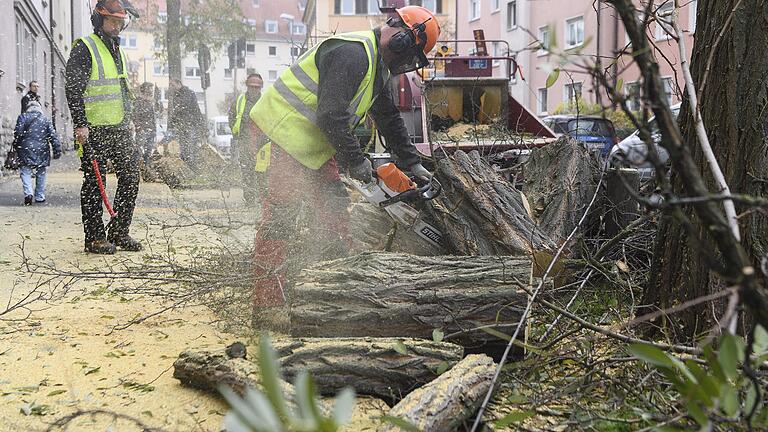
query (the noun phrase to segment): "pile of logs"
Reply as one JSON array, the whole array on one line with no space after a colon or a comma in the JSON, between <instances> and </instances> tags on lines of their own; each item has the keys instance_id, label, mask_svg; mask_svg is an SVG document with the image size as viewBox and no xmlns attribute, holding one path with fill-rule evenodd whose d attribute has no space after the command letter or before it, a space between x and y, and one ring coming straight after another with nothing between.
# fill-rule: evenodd
<instances>
[{"instance_id":1,"label":"pile of logs","mask_svg":"<svg viewBox=\"0 0 768 432\"><path fill-rule=\"evenodd\" d=\"M574 227L581 204L594 193L596 168L578 145L565 140L534 153L526 171L527 198L499 175L477 152L460 152L437 162L435 174L443 186L443 193L424 207L425 219L443 232L443 247L431 246L369 204L352 204L352 231L358 249L369 250L352 256L315 264L302 270L288 288L290 337L277 339L274 344L284 376L291 381L301 370L311 373L321 394L334 396L341 388L352 385L358 394L380 398L392 407L388 415L407 421L423 431L450 431L471 420L492 383L497 360L520 321L529 298L523 289L535 281L540 256L550 256ZM258 371L253 359L232 358L221 351L184 351L174 365L174 376L186 384L210 391L225 383L241 393L246 386L258 387ZM395 425L381 425L380 431L399 430ZM293 390L286 381L284 389L289 396Z\"/></svg>"}]
</instances>

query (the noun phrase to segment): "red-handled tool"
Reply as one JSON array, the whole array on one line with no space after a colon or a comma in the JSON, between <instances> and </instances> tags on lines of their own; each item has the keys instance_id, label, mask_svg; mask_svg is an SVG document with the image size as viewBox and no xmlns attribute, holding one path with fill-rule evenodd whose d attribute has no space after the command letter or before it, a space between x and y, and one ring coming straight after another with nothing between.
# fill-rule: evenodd
<instances>
[{"instance_id":1,"label":"red-handled tool","mask_svg":"<svg viewBox=\"0 0 768 432\"><path fill-rule=\"evenodd\" d=\"M116 213L113 209L108 198L104 185L102 178L97 160L95 158L90 160L94 171L102 200L108 212L113 219L116 215Z\"/></svg>"}]
</instances>

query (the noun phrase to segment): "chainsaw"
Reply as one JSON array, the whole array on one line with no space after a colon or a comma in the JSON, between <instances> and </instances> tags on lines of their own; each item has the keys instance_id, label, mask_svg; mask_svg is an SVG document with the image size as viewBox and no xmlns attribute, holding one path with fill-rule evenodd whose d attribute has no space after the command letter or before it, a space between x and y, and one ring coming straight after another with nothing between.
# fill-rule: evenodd
<instances>
[{"instance_id":1,"label":"chainsaw","mask_svg":"<svg viewBox=\"0 0 768 432\"><path fill-rule=\"evenodd\" d=\"M431 200L438 196L442 189L440 184L434 177L420 185L412 180L392 163L387 163L378 167L374 172L373 180L367 184L357 181L352 181L355 187L367 201L385 210L393 220L411 229L423 239L434 246L442 248L442 233L433 226L423 220L420 216L420 212L409 204L415 204Z\"/></svg>"}]
</instances>

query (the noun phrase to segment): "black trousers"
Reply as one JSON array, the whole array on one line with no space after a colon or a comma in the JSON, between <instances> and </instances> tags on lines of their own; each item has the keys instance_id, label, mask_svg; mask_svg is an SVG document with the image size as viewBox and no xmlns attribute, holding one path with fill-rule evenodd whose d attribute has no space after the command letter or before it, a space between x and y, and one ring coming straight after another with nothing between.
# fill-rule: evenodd
<instances>
[{"instance_id":1,"label":"black trousers","mask_svg":"<svg viewBox=\"0 0 768 432\"><path fill-rule=\"evenodd\" d=\"M98 163L102 179L106 187L106 164L109 160L116 172L117 180L117 188L113 203L113 209L117 214L108 225L110 238L128 235L139 187L139 153L131 135L130 130L110 127L91 127L88 142L85 146L81 164L84 175L84 181L81 190L81 209L86 243L107 238L106 231L102 218L103 214L102 199L91 160L95 158Z\"/></svg>"}]
</instances>

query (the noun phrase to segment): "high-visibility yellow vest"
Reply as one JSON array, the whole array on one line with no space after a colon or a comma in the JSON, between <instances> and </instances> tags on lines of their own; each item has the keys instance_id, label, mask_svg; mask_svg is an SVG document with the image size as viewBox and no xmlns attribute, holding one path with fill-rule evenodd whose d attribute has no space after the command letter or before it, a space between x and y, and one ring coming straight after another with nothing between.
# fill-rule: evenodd
<instances>
[{"instance_id":1,"label":"high-visibility yellow vest","mask_svg":"<svg viewBox=\"0 0 768 432\"><path fill-rule=\"evenodd\" d=\"M123 98L120 79L127 79L127 69L128 65L127 58L123 50L119 48L122 65L122 73L118 73L118 69L110 52L99 36L93 33L80 39L87 47L91 56L91 74L83 96L84 101L86 118L91 126L100 126L119 125L123 120L124 114Z\"/></svg>"},{"instance_id":2,"label":"high-visibility yellow vest","mask_svg":"<svg viewBox=\"0 0 768 432\"><path fill-rule=\"evenodd\" d=\"M231 130L234 136L239 135L241 124L242 118L245 110L246 102L246 95L247 94L243 93L238 96L236 107L236 118L233 126Z\"/></svg>"},{"instance_id":3,"label":"high-visibility yellow vest","mask_svg":"<svg viewBox=\"0 0 768 432\"><path fill-rule=\"evenodd\" d=\"M349 126L352 130L359 124L373 104L374 83L377 66L378 52L374 31L364 31L335 35L303 54L294 65L280 75L275 83L265 91L249 113L251 118L272 143L279 146L303 165L316 170L333 157L336 151L316 124L317 98L319 75L315 60L315 56L319 47L331 40L341 40L361 43L365 48L368 59L367 73L360 84L347 111L352 114Z\"/></svg>"},{"instance_id":4,"label":"high-visibility yellow vest","mask_svg":"<svg viewBox=\"0 0 768 432\"><path fill-rule=\"evenodd\" d=\"M263 173L266 172L270 164L271 152L271 143L267 141L258 151L255 158L255 162L254 171Z\"/></svg>"}]
</instances>

